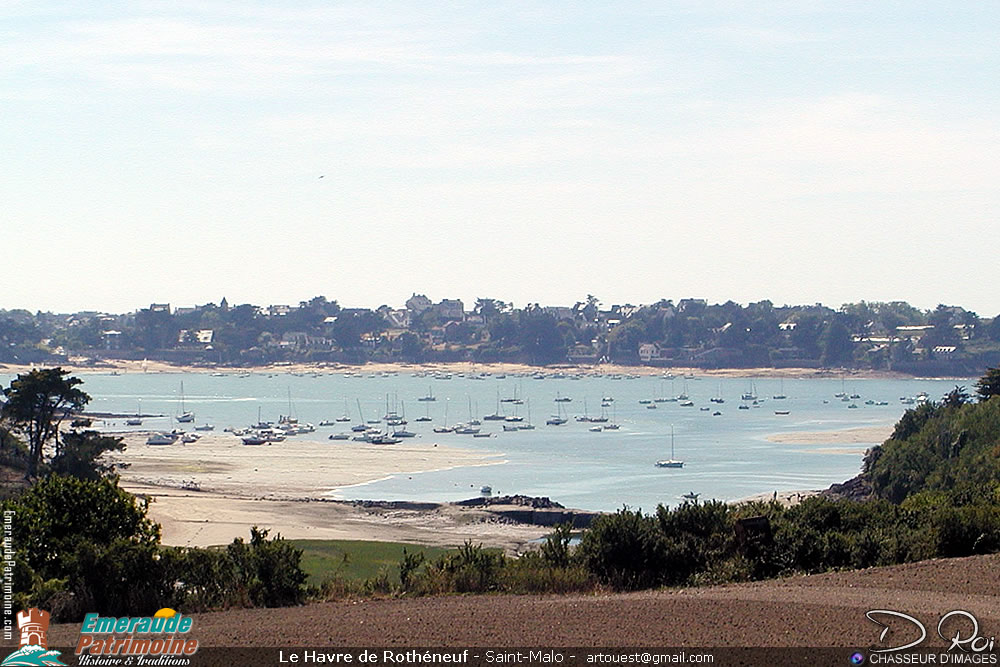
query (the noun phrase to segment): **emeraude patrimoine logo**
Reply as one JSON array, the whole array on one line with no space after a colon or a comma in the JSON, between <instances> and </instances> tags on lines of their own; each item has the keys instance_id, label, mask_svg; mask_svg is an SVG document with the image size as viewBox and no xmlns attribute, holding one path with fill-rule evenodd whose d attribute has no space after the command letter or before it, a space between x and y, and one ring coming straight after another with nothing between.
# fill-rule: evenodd
<instances>
[{"instance_id":1,"label":"emeraude patrimoine logo","mask_svg":"<svg viewBox=\"0 0 1000 667\"><path fill-rule=\"evenodd\" d=\"M18 613L17 617L20 634L19 649L8 656L0 665L5 666L36 666L65 665L58 658L61 652L47 649L47 637L50 615L47 611L36 608L32 608Z\"/></svg>"}]
</instances>

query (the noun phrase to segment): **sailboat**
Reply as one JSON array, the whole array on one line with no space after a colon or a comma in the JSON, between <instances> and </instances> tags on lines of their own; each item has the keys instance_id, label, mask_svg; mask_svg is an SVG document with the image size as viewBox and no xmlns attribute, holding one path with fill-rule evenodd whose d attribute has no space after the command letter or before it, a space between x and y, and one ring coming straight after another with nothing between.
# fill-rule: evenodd
<instances>
[{"instance_id":1,"label":"sailboat","mask_svg":"<svg viewBox=\"0 0 1000 667\"><path fill-rule=\"evenodd\" d=\"M432 420L429 414L429 405L425 405L425 415L420 417L415 418L414 422L431 422Z\"/></svg>"},{"instance_id":2,"label":"sailboat","mask_svg":"<svg viewBox=\"0 0 1000 667\"><path fill-rule=\"evenodd\" d=\"M455 429L447 425L448 405L448 401L445 404L444 416L442 426L433 428L433 433L452 433Z\"/></svg>"},{"instance_id":3,"label":"sailboat","mask_svg":"<svg viewBox=\"0 0 1000 667\"><path fill-rule=\"evenodd\" d=\"M421 402L432 402L437 401L433 394L431 387L429 387L428 394L424 396L418 398L417 400Z\"/></svg>"},{"instance_id":4,"label":"sailboat","mask_svg":"<svg viewBox=\"0 0 1000 667\"><path fill-rule=\"evenodd\" d=\"M500 404L501 402L499 388L497 391L496 407L496 411L492 414L483 416L483 420L488 421L502 421L505 419L505 415L500 411Z\"/></svg>"},{"instance_id":5,"label":"sailboat","mask_svg":"<svg viewBox=\"0 0 1000 667\"><path fill-rule=\"evenodd\" d=\"M658 397L652 399L654 403L660 403L676 401L676 398L672 399L664 395L663 389L664 385L662 379L660 385L661 387L660 392Z\"/></svg>"},{"instance_id":6,"label":"sailboat","mask_svg":"<svg viewBox=\"0 0 1000 667\"><path fill-rule=\"evenodd\" d=\"M473 416L478 413L478 401L476 405L475 413L473 412L472 405L472 401L471 396L468 396L469 406L469 419L467 423L472 426L481 426L482 422L478 419Z\"/></svg>"},{"instance_id":7,"label":"sailboat","mask_svg":"<svg viewBox=\"0 0 1000 667\"><path fill-rule=\"evenodd\" d=\"M405 405L401 402L400 404L402 413L401 417L400 424L394 425L392 435L395 438L408 438L415 437L417 433L407 430L405 427L406 422L405 417ZM396 428L396 426L402 426L402 428Z\"/></svg>"},{"instance_id":8,"label":"sailboat","mask_svg":"<svg viewBox=\"0 0 1000 667\"><path fill-rule=\"evenodd\" d=\"M137 426L142 424L141 413L141 398L138 401L138 407L136 415L132 418L128 418L125 423L129 426Z\"/></svg>"},{"instance_id":9,"label":"sailboat","mask_svg":"<svg viewBox=\"0 0 1000 667\"><path fill-rule=\"evenodd\" d=\"M279 424L291 424L293 425L298 423L298 419L292 416L293 411L290 391L290 387L287 388L288 406L288 415L279 415Z\"/></svg>"},{"instance_id":10,"label":"sailboat","mask_svg":"<svg viewBox=\"0 0 1000 667\"><path fill-rule=\"evenodd\" d=\"M616 415L616 410L614 406L612 406L612 418L610 422L604 425L604 430L616 430L620 429L620 425L617 422L615 417Z\"/></svg>"},{"instance_id":11,"label":"sailboat","mask_svg":"<svg viewBox=\"0 0 1000 667\"><path fill-rule=\"evenodd\" d=\"M360 400L356 399L359 415L360 422L351 427L351 432L361 433L365 432L368 428L364 420L363 412L360 405Z\"/></svg>"},{"instance_id":12,"label":"sailboat","mask_svg":"<svg viewBox=\"0 0 1000 667\"><path fill-rule=\"evenodd\" d=\"M546 421L546 425L564 425L567 421L563 414L562 403L564 403L557 398L556 400L557 414L553 415Z\"/></svg>"},{"instance_id":13,"label":"sailboat","mask_svg":"<svg viewBox=\"0 0 1000 667\"><path fill-rule=\"evenodd\" d=\"M840 398L846 401L847 400L847 396L844 377L841 378L842 384L841 391L834 394L835 397Z\"/></svg>"},{"instance_id":14,"label":"sailboat","mask_svg":"<svg viewBox=\"0 0 1000 667\"><path fill-rule=\"evenodd\" d=\"M534 430L535 426L531 423L530 400L526 400L526 408L527 416L526 421L517 424L517 430Z\"/></svg>"},{"instance_id":15,"label":"sailboat","mask_svg":"<svg viewBox=\"0 0 1000 667\"><path fill-rule=\"evenodd\" d=\"M676 460L674 452L674 431L672 425L671 430L671 458L657 461L655 465L662 468L682 468L685 463L681 460Z\"/></svg>"},{"instance_id":16,"label":"sailboat","mask_svg":"<svg viewBox=\"0 0 1000 667\"><path fill-rule=\"evenodd\" d=\"M336 418L335 422L350 422L351 420L349 415L347 399L346 396L344 402L345 407L344 410L344 414L340 417Z\"/></svg>"},{"instance_id":17,"label":"sailboat","mask_svg":"<svg viewBox=\"0 0 1000 667\"><path fill-rule=\"evenodd\" d=\"M182 423L188 423L193 422L195 417L193 412L187 411L185 409L185 403L183 382L182 381L180 386L181 408L181 413L176 416L176 421Z\"/></svg>"},{"instance_id":18,"label":"sailboat","mask_svg":"<svg viewBox=\"0 0 1000 667\"><path fill-rule=\"evenodd\" d=\"M778 400L783 400L788 397L784 394L783 387L783 377L780 381L780 386L779 393L772 396L773 399Z\"/></svg>"}]
</instances>

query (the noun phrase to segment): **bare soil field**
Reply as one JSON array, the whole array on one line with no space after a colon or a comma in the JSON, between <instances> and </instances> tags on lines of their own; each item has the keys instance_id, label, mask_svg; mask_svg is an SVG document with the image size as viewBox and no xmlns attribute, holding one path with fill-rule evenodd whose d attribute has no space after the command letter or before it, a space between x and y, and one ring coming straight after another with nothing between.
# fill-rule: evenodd
<instances>
[{"instance_id":1,"label":"bare soil field","mask_svg":"<svg viewBox=\"0 0 1000 667\"><path fill-rule=\"evenodd\" d=\"M927 646L945 649L948 644L935 633L940 616L956 608L968 611L978 619L981 636L1000 635L1000 583L997 578L1000 555L931 561L859 571L806 576L738 585L619 594L547 596L482 595L400 599L352 600L312 604L295 608L234 610L193 615L197 637L203 646L251 647L302 646L381 647L535 646L556 647L639 647L643 646L758 647L835 647L860 648L878 645L881 628L864 616L871 609L890 609L916 616L928 630ZM73 645L79 635L79 624L53 625L49 644ZM912 639L913 626L892 627L885 641Z\"/></svg>"}]
</instances>

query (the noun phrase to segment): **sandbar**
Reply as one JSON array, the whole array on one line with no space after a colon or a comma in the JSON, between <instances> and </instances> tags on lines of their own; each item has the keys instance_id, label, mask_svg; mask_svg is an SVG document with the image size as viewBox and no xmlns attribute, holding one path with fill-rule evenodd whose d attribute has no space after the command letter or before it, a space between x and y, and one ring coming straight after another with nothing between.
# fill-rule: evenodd
<instances>
[{"instance_id":1,"label":"sandbar","mask_svg":"<svg viewBox=\"0 0 1000 667\"><path fill-rule=\"evenodd\" d=\"M785 432L768 435L766 439L771 442L783 444L808 445L876 444L884 442L893 432L893 424L870 426L839 430L815 432Z\"/></svg>"}]
</instances>

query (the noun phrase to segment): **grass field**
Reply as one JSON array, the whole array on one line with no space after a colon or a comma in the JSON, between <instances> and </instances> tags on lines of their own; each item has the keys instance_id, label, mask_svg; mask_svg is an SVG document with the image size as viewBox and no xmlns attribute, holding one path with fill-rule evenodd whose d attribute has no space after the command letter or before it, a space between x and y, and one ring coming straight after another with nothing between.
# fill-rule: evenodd
<instances>
[{"instance_id":1,"label":"grass field","mask_svg":"<svg viewBox=\"0 0 1000 667\"><path fill-rule=\"evenodd\" d=\"M423 552L426 559L430 560L450 551L449 549L410 544L386 542L339 540L288 540L292 544L303 551L301 565L308 577L307 584L318 586L328 579L338 578L348 581L363 581L377 575L381 568L385 570L391 581L398 583L398 563L402 558L403 547L410 553Z\"/></svg>"}]
</instances>

